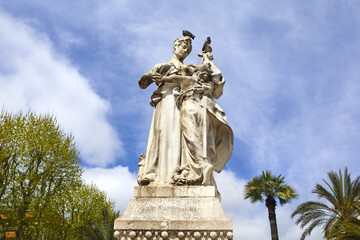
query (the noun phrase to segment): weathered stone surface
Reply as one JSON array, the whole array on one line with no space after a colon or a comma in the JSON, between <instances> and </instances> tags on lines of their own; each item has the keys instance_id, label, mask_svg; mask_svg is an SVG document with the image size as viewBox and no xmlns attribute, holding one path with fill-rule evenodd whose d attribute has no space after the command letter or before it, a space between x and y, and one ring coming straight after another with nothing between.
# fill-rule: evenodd
<instances>
[{"instance_id":1,"label":"weathered stone surface","mask_svg":"<svg viewBox=\"0 0 360 240\"><path fill-rule=\"evenodd\" d=\"M137 231L121 231L123 232L117 231L115 233L115 237L120 240L128 240L132 239L141 240L146 240L148 239L155 240L210 240L214 239L219 240L229 240L233 239L233 233L230 231L186 231L166 230L162 231L154 230L145 232L141 230Z\"/></svg>"},{"instance_id":2,"label":"weathered stone surface","mask_svg":"<svg viewBox=\"0 0 360 240\"><path fill-rule=\"evenodd\" d=\"M221 207L219 198L215 196L216 190L214 186L184 186L152 187L135 187L135 197L130 199L128 207L125 211L119 218L115 220L115 236L119 239L192 239L228 239L232 239L232 221L226 216Z\"/></svg>"},{"instance_id":3,"label":"weathered stone surface","mask_svg":"<svg viewBox=\"0 0 360 240\"><path fill-rule=\"evenodd\" d=\"M204 187L194 186L181 187L165 186L160 187L152 186L136 186L134 190L134 197L136 198L161 197L215 197L216 195L216 188L213 186L202 186Z\"/></svg>"}]
</instances>

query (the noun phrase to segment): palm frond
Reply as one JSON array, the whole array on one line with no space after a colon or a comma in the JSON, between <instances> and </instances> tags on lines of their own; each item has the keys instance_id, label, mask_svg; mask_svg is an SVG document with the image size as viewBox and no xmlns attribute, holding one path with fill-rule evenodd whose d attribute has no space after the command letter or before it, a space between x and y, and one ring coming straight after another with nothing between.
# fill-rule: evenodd
<instances>
[{"instance_id":1,"label":"palm frond","mask_svg":"<svg viewBox=\"0 0 360 240\"><path fill-rule=\"evenodd\" d=\"M360 176L359 176L350 183L351 187L349 191L349 202L354 202L359 201L360 204Z\"/></svg>"},{"instance_id":2,"label":"palm frond","mask_svg":"<svg viewBox=\"0 0 360 240\"><path fill-rule=\"evenodd\" d=\"M285 178L281 174L276 176L269 170L265 170L267 171L262 171L262 174L249 180L245 187L245 196L244 194L245 199L250 199L251 203L259 202L263 202L268 196L272 196L279 199L280 204L285 204L290 200L297 197L299 195L295 192L294 188L289 185L285 184Z\"/></svg>"},{"instance_id":3,"label":"palm frond","mask_svg":"<svg viewBox=\"0 0 360 240\"><path fill-rule=\"evenodd\" d=\"M319 199L323 198L330 202L333 206L336 206L338 203L338 201L336 197L333 193L334 192L329 192L327 189L322 186L318 184L316 184L315 189L311 192L317 194ZM328 183L325 180L323 181L326 183Z\"/></svg>"},{"instance_id":4,"label":"palm frond","mask_svg":"<svg viewBox=\"0 0 360 240\"><path fill-rule=\"evenodd\" d=\"M245 189L245 199L251 198L250 199L250 200L252 203L259 202L257 201L263 202L264 200L264 198L262 194L263 190L263 187L259 178L254 177L246 184Z\"/></svg>"},{"instance_id":5,"label":"palm frond","mask_svg":"<svg viewBox=\"0 0 360 240\"><path fill-rule=\"evenodd\" d=\"M317 227L323 224L323 220L321 219L316 219L318 220L314 220L311 225L308 226L304 231L300 239L303 240L304 240L306 236L311 235L311 233L315 227Z\"/></svg>"},{"instance_id":6,"label":"palm frond","mask_svg":"<svg viewBox=\"0 0 360 240\"><path fill-rule=\"evenodd\" d=\"M291 218L298 217L295 224L300 224L301 229L307 227L303 232L302 239L309 235L314 227L322 225L323 229L324 237L336 239L348 239L346 238L339 238L347 232L346 228L349 224L347 219L359 217L360 207L359 203L360 195L360 177L358 177L353 181L351 181L351 174L349 173L347 168L344 169L344 175L340 169L338 173L332 171L328 172L329 182L323 179L323 181L326 185L326 187L316 183L315 189L311 191L321 200L327 200L327 203L310 201L304 203L298 206L296 210L292 213Z\"/></svg>"}]
</instances>

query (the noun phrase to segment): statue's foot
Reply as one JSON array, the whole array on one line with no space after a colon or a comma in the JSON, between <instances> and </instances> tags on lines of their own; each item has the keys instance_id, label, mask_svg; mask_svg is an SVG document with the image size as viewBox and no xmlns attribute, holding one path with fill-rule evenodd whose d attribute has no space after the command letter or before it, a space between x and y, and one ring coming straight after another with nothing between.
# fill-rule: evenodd
<instances>
[{"instance_id":1,"label":"statue's foot","mask_svg":"<svg viewBox=\"0 0 360 240\"><path fill-rule=\"evenodd\" d=\"M188 184L187 175L188 177L189 171L187 168L181 168L179 166L175 172L177 172L172 176L173 182L173 184L177 186L181 186L187 184Z\"/></svg>"},{"instance_id":2,"label":"statue's foot","mask_svg":"<svg viewBox=\"0 0 360 240\"><path fill-rule=\"evenodd\" d=\"M149 185L152 180L148 178L141 178L143 179L138 179L138 183L140 186L144 186Z\"/></svg>"},{"instance_id":3,"label":"statue's foot","mask_svg":"<svg viewBox=\"0 0 360 240\"><path fill-rule=\"evenodd\" d=\"M174 185L178 186L182 186L186 184L186 180L184 179L179 179L175 180L175 181Z\"/></svg>"},{"instance_id":4,"label":"statue's foot","mask_svg":"<svg viewBox=\"0 0 360 240\"><path fill-rule=\"evenodd\" d=\"M182 177L179 175L175 175L171 178L173 179L173 184L176 186L181 186L186 184L187 183L186 179Z\"/></svg>"}]
</instances>

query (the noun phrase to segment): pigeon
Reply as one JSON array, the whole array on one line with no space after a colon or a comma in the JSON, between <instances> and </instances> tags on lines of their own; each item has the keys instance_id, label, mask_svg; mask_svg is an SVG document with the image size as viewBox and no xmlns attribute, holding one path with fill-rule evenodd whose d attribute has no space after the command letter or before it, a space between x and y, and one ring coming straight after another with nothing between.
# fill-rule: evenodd
<instances>
[{"instance_id":1,"label":"pigeon","mask_svg":"<svg viewBox=\"0 0 360 240\"><path fill-rule=\"evenodd\" d=\"M203 45L202 51L205 52L212 52L212 49L210 45L211 43L211 38L209 37L207 37Z\"/></svg>"},{"instance_id":2,"label":"pigeon","mask_svg":"<svg viewBox=\"0 0 360 240\"><path fill-rule=\"evenodd\" d=\"M196 37L190 32L186 30L182 30L184 31L182 32L184 37L188 36L189 37L193 39Z\"/></svg>"}]
</instances>

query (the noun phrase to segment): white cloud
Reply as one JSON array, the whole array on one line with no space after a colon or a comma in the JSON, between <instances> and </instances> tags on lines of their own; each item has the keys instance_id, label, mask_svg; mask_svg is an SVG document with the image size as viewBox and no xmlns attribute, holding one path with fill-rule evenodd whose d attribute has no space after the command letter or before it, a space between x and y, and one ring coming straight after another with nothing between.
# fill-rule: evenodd
<instances>
[{"instance_id":1,"label":"white cloud","mask_svg":"<svg viewBox=\"0 0 360 240\"><path fill-rule=\"evenodd\" d=\"M64 50L66 52L70 51L71 47L75 47L73 46L80 47L85 47L87 43L85 39L78 35L76 35L72 32L65 30L58 30L57 33L59 39L58 44L59 42L59 48Z\"/></svg>"},{"instance_id":2,"label":"white cloud","mask_svg":"<svg viewBox=\"0 0 360 240\"><path fill-rule=\"evenodd\" d=\"M80 149L83 160L90 165L104 166L115 161L115 157L123 152L120 141L115 131L106 119L110 109L109 103L98 96L89 84L67 60L55 52L46 36L39 33L18 20L0 12L0 56L0 104L9 110L31 109L37 112L47 112L54 113L62 126L68 132L73 133Z\"/></svg>"},{"instance_id":3,"label":"white cloud","mask_svg":"<svg viewBox=\"0 0 360 240\"><path fill-rule=\"evenodd\" d=\"M84 168L83 177L87 183L93 183L97 185L102 191L105 191L110 198L116 201L116 209L120 210L121 214L124 212L127 206L129 199L133 197L134 190L134 186L137 185L136 175L130 172L127 167L117 166L112 168L107 169L103 168Z\"/></svg>"}]
</instances>

